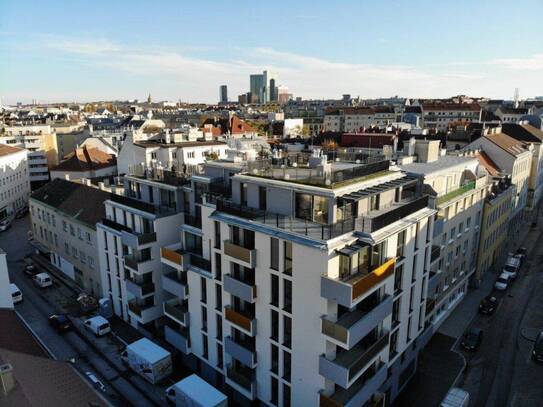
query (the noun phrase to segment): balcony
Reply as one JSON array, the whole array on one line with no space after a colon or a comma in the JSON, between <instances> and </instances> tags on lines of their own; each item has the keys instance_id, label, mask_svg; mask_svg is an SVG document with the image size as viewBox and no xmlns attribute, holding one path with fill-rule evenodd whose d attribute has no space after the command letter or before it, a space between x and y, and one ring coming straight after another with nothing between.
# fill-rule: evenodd
<instances>
[{"instance_id":1,"label":"balcony","mask_svg":"<svg viewBox=\"0 0 543 407\"><path fill-rule=\"evenodd\" d=\"M189 328L190 319L188 309L188 304L185 302L180 303L178 299L167 300L164 304L164 314L169 317L173 319L177 322L185 327Z\"/></svg>"},{"instance_id":2,"label":"balcony","mask_svg":"<svg viewBox=\"0 0 543 407\"><path fill-rule=\"evenodd\" d=\"M184 213L184 224L192 227L197 229L201 229L202 227L202 221L201 216L199 217Z\"/></svg>"},{"instance_id":3,"label":"balcony","mask_svg":"<svg viewBox=\"0 0 543 407\"><path fill-rule=\"evenodd\" d=\"M124 256L124 265L139 274L149 273L153 271L153 263L152 259L148 258L140 258L133 255L128 255Z\"/></svg>"},{"instance_id":4,"label":"balcony","mask_svg":"<svg viewBox=\"0 0 543 407\"><path fill-rule=\"evenodd\" d=\"M240 262L246 267L251 268L255 268L256 264L256 249L249 249L237 244L233 243L229 240L224 240L224 254Z\"/></svg>"},{"instance_id":5,"label":"balcony","mask_svg":"<svg viewBox=\"0 0 543 407\"><path fill-rule=\"evenodd\" d=\"M251 368L255 368L257 363L256 352L253 347L250 343L246 343L239 341L235 340L229 336L225 338L225 351L231 355L235 359L239 361L245 365Z\"/></svg>"},{"instance_id":6,"label":"balcony","mask_svg":"<svg viewBox=\"0 0 543 407\"><path fill-rule=\"evenodd\" d=\"M190 354L190 343L188 330L184 328L179 330L174 329L168 325L164 325L164 330L165 340L177 349L185 354Z\"/></svg>"},{"instance_id":7,"label":"balcony","mask_svg":"<svg viewBox=\"0 0 543 407\"><path fill-rule=\"evenodd\" d=\"M190 265L193 270L193 271L197 272L202 271L206 273L211 273L211 261L193 253L190 253Z\"/></svg>"},{"instance_id":8,"label":"balcony","mask_svg":"<svg viewBox=\"0 0 543 407\"><path fill-rule=\"evenodd\" d=\"M230 364L227 367L227 371L226 380L229 385L238 390L247 397L252 400L256 397L256 382L255 375L254 371L248 368L243 369L241 368L236 368Z\"/></svg>"},{"instance_id":9,"label":"balcony","mask_svg":"<svg viewBox=\"0 0 543 407\"><path fill-rule=\"evenodd\" d=\"M144 281L139 281L135 278L132 278L128 275L125 280L126 284L126 289L133 294L138 298L142 298L148 295L154 294L155 289L155 285L152 281L142 282Z\"/></svg>"},{"instance_id":10,"label":"balcony","mask_svg":"<svg viewBox=\"0 0 543 407\"><path fill-rule=\"evenodd\" d=\"M146 324L160 317L163 313L163 307L156 305L142 305L138 304L135 300L128 301L128 306L129 310L138 321L142 324Z\"/></svg>"},{"instance_id":11,"label":"balcony","mask_svg":"<svg viewBox=\"0 0 543 407\"><path fill-rule=\"evenodd\" d=\"M332 360L328 359L325 355L321 355L319 361L319 374L337 384L345 389L349 388L375 360L381 352L387 349L389 342L389 333L387 332L370 345L366 345L360 343L350 350L345 352L340 353Z\"/></svg>"},{"instance_id":12,"label":"balcony","mask_svg":"<svg viewBox=\"0 0 543 407\"><path fill-rule=\"evenodd\" d=\"M331 395L327 396L321 393L320 396L320 407L358 407L366 404L387 379L387 368L385 364L381 364L374 369L367 371L368 375L365 374L355 382L347 389L340 389L336 391ZM375 404L380 406L383 404ZM382 399L378 400L382 402Z\"/></svg>"},{"instance_id":13,"label":"balcony","mask_svg":"<svg viewBox=\"0 0 543 407\"><path fill-rule=\"evenodd\" d=\"M333 279L325 275L321 277L321 296L344 306L351 308L363 299L364 294L381 284L388 278L394 275L395 267L395 257L386 261L381 265L375 268L372 272L365 274L359 274L352 276L345 280Z\"/></svg>"},{"instance_id":14,"label":"balcony","mask_svg":"<svg viewBox=\"0 0 543 407\"><path fill-rule=\"evenodd\" d=\"M124 245L136 248L156 242L157 238L155 232L145 233L138 233L130 231L123 230L121 233L121 240Z\"/></svg>"},{"instance_id":15,"label":"balcony","mask_svg":"<svg viewBox=\"0 0 543 407\"><path fill-rule=\"evenodd\" d=\"M340 346L346 349L350 349L354 346L385 319L388 316L392 313L393 298L387 294L374 308L369 311L361 310L355 310L344 315L336 321L334 321L327 317L322 317L322 333L330 338Z\"/></svg>"},{"instance_id":16,"label":"balcony","mask_svg":"<svg viewBox=\"0 0 543 407\"><path fill-rule=\"evenodd\" d=\"M181 249L181 244L173 245L161 248L161 261L166 264L177 269L182 269L187 260L186 257L187 253Z\"/></svg>"},{"instance_id":17,"label":"balcony","mask_svg":"<svg viewBox=\"0 0 543 407\"><path fill-rule=\"evenodd\" d=\"M356 219L356 230L368 233L372 233L406 217L428 206L428 196L424 194L424 196L413 199L406 200L395 203L390 207L372 211L367 215Z\"/></svg>"},{"instance_id":18,"label":"balcony","mask_svg":"<svg viewBox=\"0 0 543 407\"><path fill-rule=\"evenodd\" d=\"M441 250L440 246L435 246L433 245L431 249L431 258L430 263L432 263L439 259L439 258L441 255Z\"/></svg>"},{"instance_id":19,"label":"balcony","mask_svg":"<svg viewBox=\"0 0 543 407\"><path fill-rule=\"evenodd\" d=\"M229 306L225 306L225 316L226 320L235 325L241 329L246 333L252 336L256 336L256 319L250 315L233 309Z\"/></svg>"},{"instance_id":20,"label":"balcony","mask_svg":"<svg viewBox=\"0 0 543 407\"><path fill-rule=\"evenodd\" d=\"M224 290L248 302L252 303L256 302L257 292L256 286L252 283L238 279L229 274L224 276Z\"/></svg>"},{"instance_id":21,"label":"balcony","mask_svg":"<svg viewBox=\"0 0 543 407\"><path fill-rule=\"evenodd\" d=\"M162 288L166 291L174 295L182 300L188 298L188 287L186 278L186 274L177 274L180 273L185 273L173 271L168 273L163 274L162 279Z\"/></svg>"}]
</instances>

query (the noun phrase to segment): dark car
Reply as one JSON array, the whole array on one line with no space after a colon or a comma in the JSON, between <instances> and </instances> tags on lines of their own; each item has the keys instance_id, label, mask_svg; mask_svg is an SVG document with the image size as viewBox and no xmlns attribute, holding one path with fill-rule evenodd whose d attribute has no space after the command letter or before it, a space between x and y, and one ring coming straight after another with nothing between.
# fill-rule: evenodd
<instances>
[{"instance_id":1,"label":"dark car","mask_svg":"<svg viewBox=\"0 0 543 407\"><path fill-rule=\"evenodd\" d=\"M483 314L489 315L493 314L496 309L498 304L498 300L496 296L489 295L482 300L479 306L479 312Z\"/></svg>"},{"instance_id":2,"label":"dark car","mask_svg":"<svg viewBox=\"0 0 543 407\"><path fill-rule=\"evenodd\" d=\"M524 255L524 257L527 253L527 248L525 247L519 247L516 252L517 254Z\"/></svg>"},{"instance_id":3,"label":"dark car","mask_svg":"<svg viewBox=\"0 0 543 407\"><path fill-rule=\"evenodd\" d=\"M18 219L20 219L24 217L28 214L29 210L28 206L25 206L17 211L15 217Z\"/></svg>"},{"instance_id":4,"label":"dark car","mask_svg":"<svg viewBox=\"0 0 543 407\"><path fill-rule=\"evenodd\" d=\"M465 350L474 351L479 347L482 340L482 335L483 333L481 329L475 328L470 328L464 335L462 339L461 345Z\"/></svg>"},{"instance_id":5,"label":"dark car","mask_svg":"<svg viewBox=\"0 0 543 407\"><path fill-rule=\"evenodd\" d=\"M24 268L24 273L27 277L32 278L39 273L39 271L34 264L27 264Z\"/></svg>"},{"instance_id":6,"label":"dark car","mask_svg":"<svg viewBox=\"0 0 543 407\"><path fill-rule=\"evenodd\" d=\"M535 341L532 352L532 359L535 361L539 362L543 362L543 331L538 334L538 335Z\"/></svg>"},{"instance_id":7,"label":"dark car","mask_svg":"<svg viewBox=\"0 0 543 407\"><path fill-rule=\"evenodd\" d=\"M72 328L72 324L67 315L63 314L54 314L49 317L49 322L52 327L59 332L65 332L71 329Z\"/></svg>"}]
</instances>

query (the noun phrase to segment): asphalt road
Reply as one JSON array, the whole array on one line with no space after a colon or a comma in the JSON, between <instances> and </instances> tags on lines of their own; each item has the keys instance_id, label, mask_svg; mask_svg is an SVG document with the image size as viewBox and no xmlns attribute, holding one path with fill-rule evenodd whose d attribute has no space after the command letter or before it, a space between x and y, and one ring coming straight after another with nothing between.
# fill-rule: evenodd
<instances>
[{"instance_id":1,"label":"asphalt road","mask_svg":"<svg viewBox=\"0 0 543 407\"><path fill-rule=\"evenodd\" d=\"M140 406L159 405L164 403L151 400L147 392L143 392L131 382L133 374L113 364L97 349L93 339L74 331L60 335L50 327L47 318L65 304L73 303L73 293L65 287L56 282L54 288L41 289L37 287L22 273L23 265L23 258L34 251L27 242L28 218L14 221L12 228L0 234L0 245L7 253L8 266L11 282L15 283L23 293L23 302L16 305L15 309L31 329L39 338L55 359L63 361L73 360L75 368L81 373L92 372L106 385L106 391L104 395L112 404L121 406L128 405ZM104 343L112 340L108 338L103 338L94 341Z\"/></svg>"},{"instance_id":2,"label":"asphalt road","mask_svg":"<svg viewBox=\"0 0 543 407\"><path fill-rule=\"evenodd\" d=\"M494 314L490 316L478 314L469 326L483 329L483 339L480 348L473 353L463 352L467 362L467 367L459 386L471 393L471 407L539 407L543 405L543 366L532 361L530 357L534 339L538 332L543 330L543 268L541 260L543 259L543 245L535 244L517 279L506 292L494 292L500 299L500 303Z\"/></svg>"}]
</instances>

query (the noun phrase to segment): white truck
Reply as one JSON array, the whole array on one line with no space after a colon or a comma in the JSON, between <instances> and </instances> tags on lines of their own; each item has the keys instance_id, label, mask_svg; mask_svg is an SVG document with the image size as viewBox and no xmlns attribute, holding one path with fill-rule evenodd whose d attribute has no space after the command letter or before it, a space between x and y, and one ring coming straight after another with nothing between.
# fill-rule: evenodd
<instances>
[{"instance_id":1,"label":"white truck","mask_svg":"<svg viewBox=\"0 0 543 407\"><path fill-rule=\"evenodd\" d=\"M440 404L440 407L469 407L470 397L468 392L462 389L454 387L449 390L446 396Z\"/></svg>"},{"instance_id":2,"label":"white truck","mask_svg":"<svg viewBox=\"0 0 543 407\"><path fill-rule=\"evenodd\" d=\"M169 376L172 372L172 361L170 353L147 338L143 338L128 345L121 354L122 361L128 365L133 370L153 384L157 383Z\"/></svg>"},{"instance_id":3,"label":"white truck","mask_svg":"<svg viewBox=\"0 0 543 407\"><path fill-rule=\"evenodd\" d=\"M166 397L169 404L178 407L228 407L228 401L227 396L195 374L189 376L166 389Z\"/></svg>"}]
</instances>

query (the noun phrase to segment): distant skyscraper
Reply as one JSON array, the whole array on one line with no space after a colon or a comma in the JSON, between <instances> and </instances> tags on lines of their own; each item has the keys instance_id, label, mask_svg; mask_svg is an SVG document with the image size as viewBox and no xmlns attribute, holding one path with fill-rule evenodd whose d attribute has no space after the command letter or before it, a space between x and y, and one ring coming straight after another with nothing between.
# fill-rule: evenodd
<instances>
[{"instance_id":1,"label":"distant skyscraper","mask_svg":"<svg viewBox=\"0 0 543 407\"><path fill-rule=\"evenodd\" d=\"M250 83L251 103L263 103L263 92L265 84L264 79L264 75L260 74L251 74L250 77Z\"/></svg>"},{"instance_id":2,"label":"distant skyscraper","mask_svg":"<svg viewBox=\"0 0 543 407\"><path fill-rule=\"evenodd\" d=\"M221 85L219 91L220 96L219 98L219 102L222 103L226 103L228 102L227 85Z\"/></svg>"}]
</instances>

